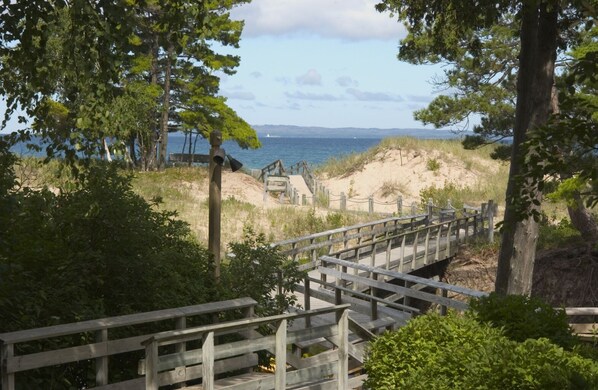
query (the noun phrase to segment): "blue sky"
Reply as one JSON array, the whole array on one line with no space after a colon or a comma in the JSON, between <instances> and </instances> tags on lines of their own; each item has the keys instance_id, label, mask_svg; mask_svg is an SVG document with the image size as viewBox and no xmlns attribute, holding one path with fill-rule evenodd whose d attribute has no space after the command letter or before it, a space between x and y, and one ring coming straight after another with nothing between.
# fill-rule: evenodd
<instances>
[{"instance_id":1,"label":"blue sky","mask_svg":"<svg viewBox=\"0 0 598 390\"><path fill-rule=\"evenodd\" d=\"M246 20L240 49L235 51L241 58L241 64L234 76L222 78L221 94L227 97L229 105L242 117L252 125L274 124L334 127L421 128L422 124L413 119L412 111L426 106L433 97L434 89L430 82L435 75L442 75L442 67L425 65L416 66L400 62L396 58L399 39L405 35L402 25L388 15L378 13L375 9L376 0L254 0L249 4L241 6L233 10L233 18Z\"/></svg>"},{"instance_id":2,"label":"blue sky","mask_svg":"<svg viewBox=\"0 0 598 390\"><path fill-rule=\"evenodd\" d=\"M415 128L432 128L414 120L412 111L425 107L435 94L431 79L443 74L441 66L421 65L417 66L399 62L397 58L399 39L405 36L405 30L399 22L388 14L380 14L375 9L376 0L254 0L250 3L233 9L233 19L246 20L240 49L231 51L241 57L241 64L235 75L222 77L220 93L228 98L228 104L251 125L265 124L334 127ZM6 131L16 128L16 120L8 124ZM0 112L4 112L4 104L0 101Z\"/></svg>"}]
</instances>

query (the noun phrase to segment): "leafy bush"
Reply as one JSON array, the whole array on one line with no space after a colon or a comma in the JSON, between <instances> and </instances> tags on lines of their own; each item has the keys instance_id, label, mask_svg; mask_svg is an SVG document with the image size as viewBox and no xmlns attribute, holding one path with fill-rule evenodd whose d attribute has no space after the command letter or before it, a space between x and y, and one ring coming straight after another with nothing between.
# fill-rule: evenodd
<instances>
[{"instance_id":1,"label":"leafy bush","mask_svg":"<svg viewBox=\"0 0 598 390\"><path fill-rule=\"evenodd\" d=\"M246 228L244 240L240 242L230 243L229 248L232 255L228 257L228 263L224 264L221 271L221 288L224 294L230 294L231 298L252 296L258 303L258 315L267 316L281 313L296 302L296 298L293 294L295 284L301 281L304 276L303 272L298 271L296 263L280 253L279 249L271 246L267 243L263 234L255 234L251 228ZM273 295L274 288L277 292Z\"/></svg>"},{"instance_id":2,"label":"leafy bush","mask_svg":"<svg viewBox=\"0 0 598 390\"><path fill-rule=\"evenodd\" d=\"M429 199L432 199L434 204L439 207L445 207L450 199L452 206L458 209L462 208L465 200L472 200L472 190L468 187L460 187L451 182L445 182L444 187L437 187L434 185L424 188L420 192L420 199L423 208L427 207Z\"/></svg>"},{"instance_id":3,"label":"leafy bush","mask_svg":"<svg viewBox=\"0 0 598 390\"><path fill-rule=\"evenodd\" d=\"M478 322L473 318L450 315L446 317L430 314L413 319L404 327L395 332L386 333L372 343L365 365L368 375L365 386L371 389L482 389L496 390L509 389L564 389L568 388L593 389L598 385L598 364L566 351L545 339L535 340L531 339L519 344L506 338L500 330Z\"/></svg>"},{"instance_id":4,"label":"leafy bush","mask_svg":"<svg viewBox=\"0 0 598 390\"><path fill-rule=\"evenodd\" d=\"M426 168L431 171L436 172L440 169L441 166L439 161L437 159L433 158L429 158L426 163Z\"/></svg>"},{"instance_id":5,"label":"leafy bush","mask_svg":"<svg viewBox=\"0 0 598 390\"><path fill-rule=\"evenodd\" d=\"M568 218L563 218L557 221L555 217L550 218L543 214L539 224L539 230L538 249L543 249L558 248L575 241L582 242L581 234L572 224Z\"/></svg>"},{"instance_id":6,"label":"leafy bush","mask_svg":"<svg viewBox=\"0 0 598 390\"><path fill-rule=\"evenodd\" d=\"M476 319L491 326L503 329L505 336L515 341L523 342L528 339L548 338L554 343L566 349L571 349L576 343L576 339L570 330L565 312L561 310L556 310L551 306L537 298L517 295L504 296L494 293L484 297L472 299L470 306L471 312Z\"/></svg>"}]
</instances>

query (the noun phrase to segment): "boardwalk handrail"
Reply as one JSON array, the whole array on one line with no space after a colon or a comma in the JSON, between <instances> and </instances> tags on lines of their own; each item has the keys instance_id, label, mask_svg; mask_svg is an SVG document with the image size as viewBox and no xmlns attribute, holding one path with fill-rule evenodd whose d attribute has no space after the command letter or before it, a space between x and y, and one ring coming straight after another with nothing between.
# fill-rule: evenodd
<instances>
[{"instance_id":1,"label":"boardwalk handrail","mask_svg":"<svg viewBox=\"0 0 598 390\"><path fill-rule=\"evenodd\" d=\"M271 174L278 169L278 173L282 175L286 174L285 173L285 169L282 161L279 159L269 164L263 168L261 170L260 177L259 175L258 180L266 181L266 175L270 175Z\"/></svg>"},{"instance_id":2,"label":"boardwalk handrail","mask_svg":"<svg viewBox=\"0 0 598 390\"><path fill-rule=\"evenodd\" d=\"M570 317L576 317L580 316L585 317L593 317L593 319L580 322L574 321L576 322L571 321L569 325L578 338L584 341L595 343L598 341L598 307L568 307L564 309L567 316Z\"/></svg>"},{"instance_id":3,"label":"boardwalk handrail","mask_svg":"<svg viewBox=\"0 0 598 390\"><path fill-rule=\"evenodd\" d=\"M316 179L309 168L309 166L306 161L302 160L302 161L296 163L292 165L289 169L289 174L300 174L303 178L310 191L315 195L315 183Z\"/></svg>"},{"instance_id":4,"label":"boardwalk handrail","mask_svg":"<svg viewBox=\"0 0 598 390\"><path fill-rule=\"evenodd\" d=\"M336 382L336 389L346 389L348 384L348 358L349 354L348 331L348 304L296 313L288 313L267 317L247 319L176 331L160 332L142 342L146 349L145 369L146 389L157 390L160 385L170 385L196 378L202 378L202 390L213 390L215 385L214 368L219 359L225 359L266 349L275 349L276 370L274 377L258 379L252 382L248 379L243 382L244 389L268 388L283 389L290 385L297 385L325 379L334 374L335 379L327 378ZM336 348L335 356L327 355L324 361L319 361L314 365L287 372L287 345L320 337L324 337L335 344ZM246 335L259 325L273 324L276 328L275 335L260 336L239 341L225 342L219 345L215 345L215 337L219 334L229 334L234 331ZM299 319L334 313L336 319L333 323L321 326L288 331L287 326L291 321L296 323ZM160 346L177 344L202 339L201 349L190 350L168 355L159 356ZM162 376L158 373L189 365L194 365L192 379L186 376L182 379Z\"/></svg>"},{"instance_id":5,"label":"boardwalk handrail","mask_svg":"<svg viewBox=\"0 0 598 390\"><path fill-rule=\"evenodd\" d=\"M410 263L413 271L415 258L424 257L424 265L430 264L430 257L433 263L454 256L458 243L467 241L471 236L475 236L484 231L483 221L478 213L473 215L457 218L448 221L420 226L415 229L406 231L400 231L382 238L369 241L336 251L327 255L342 259L352 259L357 263L362 257L370 256L374 266L376 254L386 252L386 258L385 269L391 269L391 251L401 246L398 269L402 272L406 263ZM413 246L413 252L408 255L404 254L406 245ZM418 252L418 247L424 250ZM460 233L463 227L463 234ZM312 266L316 265L312 262Z\"/></svg>"},{"instance_id":6,"label":"boardwalk handrail","mask_svg":"<svg viewBox=\"0 0 598 390\"><path fill-rule=\"evenodd\" d=\"M468 304L448 297L448 292L468 297L485 297L487 293L412 275L351 262L326 256L321 256L320 260L322 264L318 268L321 273L336 278L336 285L344 286L346 282L356 283L368 287L372 296L375 296L375 291L386 291L406 297L414 298L441 305L441 311L446 312L446 307L451 307L460 310L468 309ZM415 286L421 286L430 287L441 291L441 296L412 288ZM369 277L351 274L346 271L350 268L365 272ZM384 278L404 281L402 286L385 282ZM379 300L372 300L372 313L376 312ZM336 269L330 269L328 265L334 265ZM341 294L335 294L340 298Z\"/></svg>"},{"instance_id":7,"label":"boardwalk handrail","mask_svg":"<svg viewBox=\"0 0 598 390\"><path fill-rule=\"evenodd\" d=\"M319 249L324 248L328 248L328 254L333 250L334 245L342 243L343 247L348 247L350 240L356 240L360 243L366 240L372 240L376 235L389 234L400 229L411 229L426 224L428 216L424 214L410 216L394 217L330 230L296 238L277 242L271 246L280 248L282 253L292 257L296 261L302 253L308 253L313 262L317 259Z\"/></svg>"},{"instance_id":8,"label":"boardwalk handrail","mask_svg":"<svg viewBox=\"0 0 598 390\"><path fill-rule=\"evenodd\" d=\"M110 340L108 332L111 329L157 322L174 319L177 327L184 328L188 317L213 314L234 310L242 310L245 316L251 316L257 303L253 298L241 298L225 301L154 311L53 326L19 331L0 334L1 348L2 390L15 390L15 374L34 369L53 366L88 359L96 359L96 386L108 385L108 360L109 356L143 349L140 342L149 336L145 335ZM95 342L88 344L22 355L15 355L15 344L44 340L56 337L83 334L92 331L96 336Z\"/></svg>"}]
</instances>

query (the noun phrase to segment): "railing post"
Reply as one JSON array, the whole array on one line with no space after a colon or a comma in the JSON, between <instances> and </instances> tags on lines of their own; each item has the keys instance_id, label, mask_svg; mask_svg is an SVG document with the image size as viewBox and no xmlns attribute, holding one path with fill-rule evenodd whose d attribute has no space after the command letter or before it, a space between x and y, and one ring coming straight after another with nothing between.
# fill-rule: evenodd
<instances>
[{"instance_id":1,"label":"railing post","mask_svg":"<svg viewBox=\"0 0 598 390\"><path fill-rule=\"evenodd\" d=\"M287 350L286 352L287 338L287 320L283 319L278 326L276 333L275 360L276 364L275 379L275 390L282 390L286 388L286 365L287 363L286 358Z\"/></svg>"},{"instance_id":2,"label":"railing post","mask_svg":"<svg viewBox=\"0 0 598 390\"><path fill-rule=\"evenodd\" d=\"M310 284L310 280L308 275L304 279L304 307L305 311L309 311L311 308L311 303ZM312 327L311 326L311 318L309 315L305 317L305 324L306 328Z\"/></svg>"},{"instance_id":3,"label":"railing post","mask_svg":"<svg viewBox=\"0 0 598 390\"><path fill-rule=\"evenodd\" d=\"M488 241L491 243L495 242L494 241L494 215L495 207L494 202L493 200L489 200L488 205Z\"/></svg>"},{"instance_id":4,"label":"railing post","mask_svg":"<svg viewBox=\"0 0 598 390\"><path fill-rule=\"evenodd\" d=\"M265 205L267 203L268 195L268 173L264 174L264 190L263 201Z\"/></svg>"},{"instance_id":5,"label":"railing post","mask_svg":"<svg viewBox=\"0 0 598 390\"><path fill-rule=\"evenodd\" d=\"M8 373L6 372L8 360L14 358L14 344L11 343L7 344L2 342L0 346L1 355L0 356L1 360L0 365L0 370L2 378L1 382L2 386L2 389L11 390L15 390L15 377L13 373Z\"/></svg>"},{"instance_id":6,"label":"railing post","mask_svg":"<svg viewBox=\"0 0 598 390\"><path fill-rule=\"evenodd\" d=\"M412 202L411 207L411 215L416 215L417 211L417 204L416 202Z\"/></svg>"},{"instance_id":7,"label":"railing post","mask_svg":"<svg viewBox=\"0 0 598 390\"><path fill-rule=\"evenodd\" d=\"M428 224L432 223L433 219L433 206L434 206L432 197L431 199L430 197L428 200L427 210L428 218Z\"/></svg>"},{"instance_id":8,"label":"railing post","mask_svg":"<svg viewBox=\"0 0 598 390\"><path fill-rule=\"evenodd\" d=\"M157 371L158 361L158 346L156 341L152 341L152 342L146 345L145 360L145 380L146 384L145 386L146 390L158 390L158 375Z\"/></svg>"},{"instance_id":9,"label":"railing post","mask_svg":"<svg viewBox=\"0 0 598 390\"><path fill-rule=\"evenodd\" d=\"M341 211L345 211L347 206L347 201L346 196L344 192L341 192L340 197L340 209Z\"/></svg>"},{"instance_id":10,"label":"railing post","mask_svg":"<svg viewBox=\"0 0 598 390\"><path fill-rule=\"evenodd\" d=\"M371 320L374 321L378 319L377 301L375 299L377 290L376 287L371 287L370 290L371 300L370 298L371 308ZM372 278L375 282L376 281L378 280L378 276L377 272L372 274Z\"/></svg>"},{"instance_id":11,"label":"railing post","mask_svg":"<svg viewBox=\"0 0 598 390\"><path fill-rule=\"evenodd\" d=\"M371 195L368 199L369 207L369 214L373 214L374 212L374 200L372 196Z\"/></svg>"},{"instance_id":12,"label":"railing post","mask_svg":"<svg viewBox=\"0 0 598 390\"><path fill-rule=\"evenodd\" d=\"M306 194L302 194L302 205L305 206L307 205L307 198Z\"/></svg>"},{"instance_id":13,"label":"railing post","mask_svg":"<svg viewBox=\"0 0 598 390\"><path fill-rule=\"evenodd\" d=\"M335 305L341 305L342 303L342 293L340 289L339 288L344 281L341 281L340 277L337 277L335 281ZM337 271L342 272L339 265L336 266Z\"/></svg>"},{"instance_id":14,"label":"railing post","mask_svg":"<svg viewBox=\"0 0 598 390\"><path fill-rule=\"evenodd\" d=\"M344 309L337 322L338 332L338 366L337 373L338 371L337 390L344 390L348 388L348 310Z\"/></svg>"},{"instance_id":15,"label":"railing post","mask_svg":"<svg viewBox=\"0 0 598 390\"><path fill-rule=\"evenodd\" d=\"M180 330L186 329L186 316L182 316L175 319L175 329ZM183 341L183 343L177 343L175 346L175 353L184 353L186 350L186 345ZM186 368L184 365L176 368L176 373L185 379L186 379ZM184 385L178 385L174 388L182 388Z\"/></svg>"},{"instance_id":16,"label":"railing post","mask_svg":"<svg viewBox=\"0 0 598 390\"><path fill-rule=\"evenodd\" d=\"M208 332L203 341L202 346L202 390L214 390L214 332Z\"/></svg>"},{"instance_id":17,"label":"railing post","mask_svg":"<svg viewBox=\"0 0 598 390\"><path fill-rule=\"evenodd\" d=\"M108 356L103 356L95 359L96 382L96 386L102 386L108 384ZM102 329L95 332L95 343L103 343L108 341L108 329Z\"/></svg>"},{"instance_id":18,"label":"railing post","mask_svg":"<svg viewBox=\"0 0 598 390\"><path fill-rule=\"evenodd\" d=\"M442 316L446 316L447 314L447 306L445 305L441 305L440 310L440 315ZM442 297L447 298L448 296L448 292L447 290L443 288L441 291Z\"/></svg>"}]
</instances>

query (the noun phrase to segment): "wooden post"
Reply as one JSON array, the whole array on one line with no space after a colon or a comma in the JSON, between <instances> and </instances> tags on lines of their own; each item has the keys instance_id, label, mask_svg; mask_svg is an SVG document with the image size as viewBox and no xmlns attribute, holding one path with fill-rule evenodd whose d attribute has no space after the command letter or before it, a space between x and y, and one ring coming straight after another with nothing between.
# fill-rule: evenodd
<instances>
[{"instance_id":1,"label":"wooden post","mask_svg":"<svg viewBox=\"0 0 598 390\"><path fill-rule=\"evenodd\" d=\"M202 390L214 390L214 332L209 332L205 336L202 345Z\"/></svg>"},{"instance_id":2,"label":"wooden post","mask_svg":"<svg viewBox=\"0 0 598 390\"><path fill-rule=\"evenodd\" d=\"M276 365L275 378L275 390L284 390L286 387L286 365L287 363L286 358L287 350L286 352L287 336L287 320L283 319L278 326L276 333L275 360Z\"/></svg>"},{"instance_id":3,"label":"wooden post","mask_svg":"<svg viewBox=\"0 0 598 390\"><path fill-rule=\"evenodd\" d=\"M424 257L424 265L428 265L429 244L430 233L430 229L432 228L428 228L426 232L425 244Z\"/></svg>"},{"instance_id":4,"label":"wooden post","mask_svg":"<svg viewBox=\"0 0 598 390\"><path fill-rule=\"evenodd\" d=\"M371 320L374 321L378 319L377 301L375 299L377 290L376 287L370 287L370 291L371 299L370 301L371 305ZM372 278L375 282L376 281L378 280L378 276L377 272L372 274Z\"/></svg>"},{"instance_id":5,"label":"wooden post","mask_svg":"<svg viewBox=\"0 0 598 390\"><path fill-rule=\"evenodd\" d=\"M338 366L337 373L338 371L337 390L344 390L348 388L348 310L344 309L337 321L338 331Z\"/></svg>"},{"instance_id":6,"label":"wooden post","mask_svg":"<svg viewBox=\"0 0 598 390\"><path fill-rule=\"evenodd\" d=\"M8 360L14 358L14 344L6 344L2 342L0 346L1 355L0 356L1 360L0 371L2 379L1 381L2 389L9 390L15 390L15 377L13 373L6 373L6 367Z\"/></svg>"},{"instance_id":7,"label":"wooden post","mask_svg":"<svg viewBox=\"0 0 598 390\"><path fill-rule=\"evenodd\" d=\"M309 276L306 276L304 280L304 290L305 288L304 297L304 307L305 311L309 311L311 308L311 300L310 287L310 283ZM306 315L305 320L305 324L306 328L312 327L311 326L311 317Z\"/></svg>"},{"instance_id":8,"label":"wooden post","mask_svg":"<svg viewBox=\"0 0 598 390\"><path fill-rule=\"evenodd\" d=\"M405 248L406 242L406 234L404 234L402 240L400 253L399 266L399 272L403 273L404 263Z\"/></svg>"},{"instance_id":9,"label":"wooden post","mask_svg":"<svg viewBox=\"0 0 598 390\"><path fill-rule=\"evenodd\" d=\"M103 356L95 359L96 381L96 386L102 386L108 384L108 356ZM102 329L95 332L95 343L104 343L108 341L108 329Z\"/></svg>"},{"instance_id":10,"label":"wooden post","mask_svg":"<svg viewBox=\"0 0 598 390\"><path fill-rule=\"evenodd\" d=\"M417 211L417 206L416 202L412 202L411 207L411 215L416 215Z\"/></svg>"},{"instance_id":11,"label":"wooden post","mask_svg":"<svg viewBox=\"0 0 598 390\"><path fill-rule=\"evenodd\" d=\"M495 242L494 241L494 217L495 207L494 202L493 200L489 200L488 205L488 241L491 243Z\"/></svg>"},{"instance_id":12,"label":"wooden post","mask_svg":"<svg viewBox=\"0 0 598 390\"><path fill-rule=\"evenodd\" d=\"M373 214L374 210L374 201L372 196L371 195L368 199L369 207L369 214Z\"/></svg>"},{"instance_id":13,"label":"wooden post","mask_svg":"<svg viewBox=\"0 0 598 390\"><path fill-rule=\"evenodd\" d=\"M404 295L403 302L404 305L406 306L410 306L411 304L411 297L407 295ZM404 283L404 287L410 289L412 285L411 282L405 280Z\"/></svg>"},{"instance_id":14,"label":"wooden post","mask_svg":"<svg viewBox=\"0 0 598 390\"><path fill-rule=\"evenodd\" d=\"M302 205L305 206L307 205L307 198L306 194L302 194Z\"/></svg>"},{"instance_id":15,"label":"wooden post","mask_svg":"<svg viewBox=\"0 0 598 390\"><path fill-rule=\"evenodd\" d=\"M186 329L186 316L182 316L175 319L175 329L180 330ZM175 353L184 353L186 350L186 344L184 342L175 344ZM180 374L180 376L186 379L186 368L183 364L183 366L177 367L175 371ZM175 388L180 388L184 387L184 384L180 384L175 386Z\"/></svg>"},{"instance_id":16,"label":"wooden post","mask_svg":"<svg viewBox=\"0 0 598 390\"><path fill-rule=\"evenodd\" d=\"M264 175L264 191L263 200L264 204L267 204L268 194L268 175L266 172Z\"/></svg>"},{"instance_id":17,"label":"wooden post","mask_svg":"<svg viewBox=\"0 0 598 390\"><path fill-rule=\"evenodd\" d=\"M440 309L440 313L442 316L446 316L447 314L447 306L445 305L441 305ZM442 297L447 298L448 296L448 292L446 289L442 289L441 291Z\"/></svg>"},{"instance_id":18,"label":"wooden post","mask_svg":"<svg viewBox=\"0 0 598 390\"><path fill-rule=\"evenodd\" d=\"M220 278L220 263L221 255L220 251L221 239L221 171L222 167L214 161L215 156L220 151L220 147L222 143L222 134L218 131L213 131L210 135L210 143L211 147L210 151L209 170L210 179L209 190L209 228L208 251L213 255L214 263L214 279L218 282Z\"/></svg>"},{"instance_id":19,"label":"wooden post","mask_svg":"<svg viewBox=\"0 0 598 390\"><path fill-rule=\"evenodd\" d=\"M146 390L158 390L158 374L157 370L158 360L158 346L156 341L153 341L146 346L145 361L145 380L146 384L145 386Z\"/></svg>"},{"instance_id":20,"label":"wooden post","mask_svg":"<svg viewBox=\"0 0 598 390\"><path fill-rule=\"evenodd\" d=\"M347 206L347 201L346 196L344 192L341 192L340 197L340 209L341 211L345 211Z\"/></svg>"},{"instance_id":21,"label":"wooden post","mask_svg":"<svg viewBox=\"0 0 598 390\"><path fill-rule=\"evenodd\" d=\"M410 269L414 271L416 259L417 253L418 241L419 235L419 231L416 231L414 240L413 245L412 259Z\"/></svg>"},{"instance_id":22,"label":"wooden post","mask_svg":"<svg viewBox=\"0 0 598 390\"><path fill-rule=\"evenodd\" d=\"M434 206L432 197L431 199L430 197L428 200L427 210L428 216L428 223L432 223L433 217L433 206Z\"/></svg>"}]
</instances>

